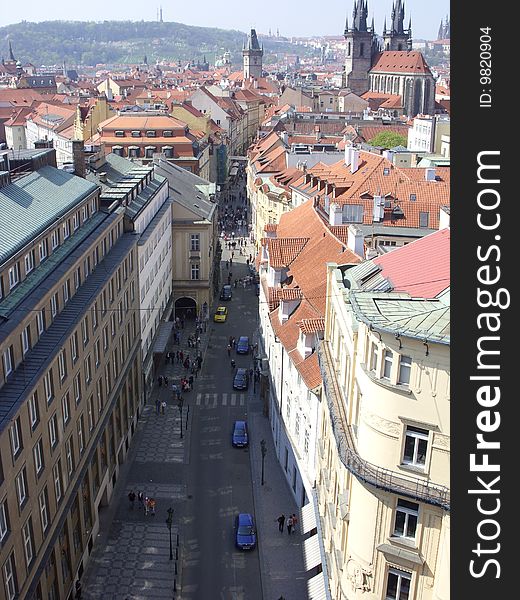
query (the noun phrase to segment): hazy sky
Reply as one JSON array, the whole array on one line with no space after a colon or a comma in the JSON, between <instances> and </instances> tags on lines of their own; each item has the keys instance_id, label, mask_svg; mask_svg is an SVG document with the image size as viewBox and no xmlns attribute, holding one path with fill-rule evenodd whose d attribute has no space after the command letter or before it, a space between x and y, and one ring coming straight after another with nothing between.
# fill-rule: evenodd
<instances>
[{"instance_id":1,"label":"hazy sky","mask_svg":"<svg viewBox=\"0 0 520 600\"><path fill-rule=\"evenodd\" d=\"M134 0L89 0L85 2L75 2L71 0L25 0L18 2L10 0L1 0L0 26L22 21L69 20L88 20L92 21L115 20L157 20L158 8L162 6L163 20L180 22L188 25L209 26L246 31L253 27L260 33L267 34L270 28L274 36L278 28L283 36L340 35L344 31L345 17L351 18L354 0L335 0L323 3L318 0L263 0L259 2L240 0L154 0L150 1ZM450 0L405 0L405 27L411 14L412 20L413 38L436 39L440 22L449 12ZM374 16L376 32L381 35L385 16L389 22L393 0L368 0L369 23Z\"/></svg>"}]
</instances>

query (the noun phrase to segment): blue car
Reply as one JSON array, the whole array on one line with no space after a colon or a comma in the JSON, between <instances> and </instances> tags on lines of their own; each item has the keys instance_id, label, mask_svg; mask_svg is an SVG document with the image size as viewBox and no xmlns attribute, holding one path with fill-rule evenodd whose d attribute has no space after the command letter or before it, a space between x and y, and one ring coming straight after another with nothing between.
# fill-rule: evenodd
<instances>
[{"instance_id":1,"label":"blue car","mask_svg":"<svg viewBox=\"0 0 520 600\"><path fill-rule=\"evenodd\" d=\"M235 524L235 540L237 548L244 550L253 550L256 546L256 531L253 516L248 513L241 513L236 517Z\"/></svg>"},{"instance_id":2,"label":"blue car","mask_svg":"<svg viewBox=\"0 0 520 600\"><path fill-rule=\"evenodd\" d=\"M239 354L248 354L249 352L249 338L246 336L241 336L238 341L236 347L236 353Z\"/></svg>"},{"instance_id":3,"label":"blue car","mask_svg":"<svg viewBox=\"0 0 520 600\"><path fill-rule=\"evenodd\" d=\"M232 445L235 447L248 447L248 430L246 421L235 421L233 429L232 440Z\"/></svg>"}]
</instances>

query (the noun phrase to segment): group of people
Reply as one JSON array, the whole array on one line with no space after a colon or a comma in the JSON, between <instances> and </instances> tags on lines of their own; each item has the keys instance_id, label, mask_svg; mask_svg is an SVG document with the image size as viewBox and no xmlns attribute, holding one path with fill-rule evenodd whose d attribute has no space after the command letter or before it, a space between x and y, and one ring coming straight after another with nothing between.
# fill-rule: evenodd
<instances>
[{"instance_id":1,"label":"group of people","mask_svg":"<svg viewBox=\"0 0 520 600\"><path fill-rule=\"evenodd\" d=\"M284 525L286 522L287 532L290 536L292 532L296 530L297 522L298 524L298 519L295 513L291 515L286 519L286 515L282 513L276 520L278 522L279 530L282 534L284 530Z\"/></svg>"},{"instance_id":2,"label":"group of people","mask_svg":"<svg viewBox=\"0 0 520 600\"><path fill-rule=\"evenodd\" d=\"M143 510L145 515L149 514L155 515L156 500L152 497L147 497L141 490L136 494L132 489L128 494L129 504L129 508L133 510L134 508L135 500L137 499L139 504L139 508Z\"/></svg>"}]
</instances>

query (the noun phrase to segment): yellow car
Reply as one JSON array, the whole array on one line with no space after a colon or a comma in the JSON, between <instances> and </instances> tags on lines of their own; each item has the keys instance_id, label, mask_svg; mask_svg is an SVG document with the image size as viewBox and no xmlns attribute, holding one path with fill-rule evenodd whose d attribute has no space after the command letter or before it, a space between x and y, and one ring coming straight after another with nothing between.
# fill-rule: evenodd
<instances>
[{"instance_id":1,"label":"yellow car","mask_svg":"<svg viewBox=\"0 0 520 600\"><path fill-rule=\"evenodd\" d=\"M227 307L219 306L216 311L214 317L214 321L217 322L225 322L227 317L227 313L228 313Z\"/></svg>"}]
</instances>

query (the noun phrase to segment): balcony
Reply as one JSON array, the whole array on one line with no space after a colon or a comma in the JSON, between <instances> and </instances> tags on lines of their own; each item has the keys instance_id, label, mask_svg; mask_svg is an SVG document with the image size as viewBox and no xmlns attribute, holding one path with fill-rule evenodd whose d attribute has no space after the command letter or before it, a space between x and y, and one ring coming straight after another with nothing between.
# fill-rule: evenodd
<instances>
[{"instance_id":1,"label":"balcony","mask_svg":"<svg viewBox=\"0 0 520 600\"><path fill-rule=\"evenodd\" d=\"M336 443L340 459L346 468L359 480L380 489L396 494L409 497L415 500L440 507L445 510L450 511L450 489L444 486L437 485L419 478L407 477L399 473L372 464L362 458L357 452L353 436L344 412L342 396L335 375L334 362L328 342L322 340L317 347L318 359Z\"/></svg>"}]
</instances>

